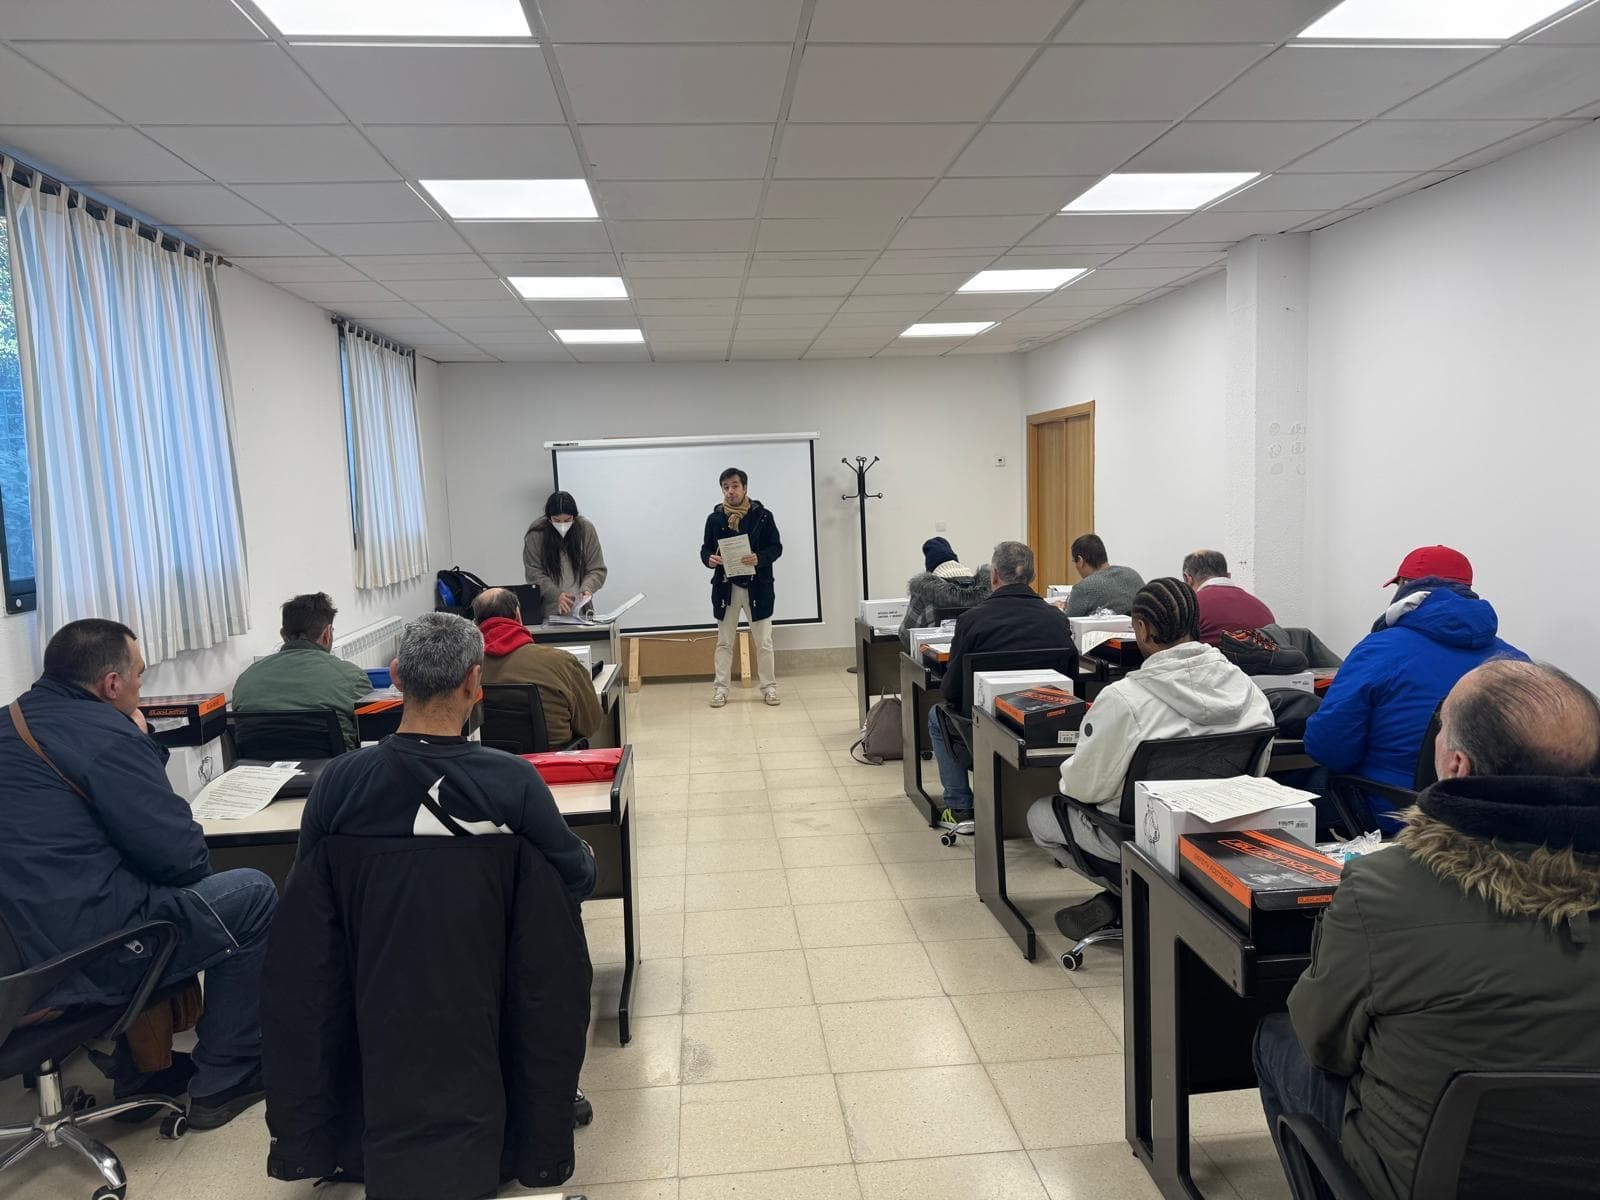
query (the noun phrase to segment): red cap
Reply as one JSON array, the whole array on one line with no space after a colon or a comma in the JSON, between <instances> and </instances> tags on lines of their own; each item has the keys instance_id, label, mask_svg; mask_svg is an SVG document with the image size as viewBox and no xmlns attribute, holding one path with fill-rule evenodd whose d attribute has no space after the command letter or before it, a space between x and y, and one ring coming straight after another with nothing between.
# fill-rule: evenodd
<instances>
[{"instance_id":1,"label":"red cap","mask_svg":"<svg viewBox=\"0 0 1600 1200\"><path fill-rule=\"evenodd\" d=\"M1415 579L1434 577L1471 586L1473 580L1472 565L1465 555L1447 546L1434 545L1415 549L1406 555L1394 577L1381 586L1393 586L1400 578Z\"/></svg>"}]
</instances>

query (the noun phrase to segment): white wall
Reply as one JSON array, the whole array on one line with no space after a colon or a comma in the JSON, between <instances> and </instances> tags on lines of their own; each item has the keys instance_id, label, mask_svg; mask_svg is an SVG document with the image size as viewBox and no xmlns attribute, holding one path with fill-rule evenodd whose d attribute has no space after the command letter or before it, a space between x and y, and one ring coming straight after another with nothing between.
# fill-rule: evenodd
<instances>
[{"instance_id":1,"label":"white wall","mask_svg":"<svg viewBox=\"0 0 1600 1200\"><path fill-rule=\"evenodd\" d=\"M725 430L736 434L817 431L818 534L824 624L781 627L775 636L780 649L850 645L861 590L857 506L839 499L854 490L854 475L839 464L842 457L881 455L868 486L886 497L868 504L870 570L873 596L903 595L906 579L921 568L920 545L944 520L950 541L969 564L984 561L996 540L1025 537L1020 364L1012 358L971 357L850 362L536 365L443 364L439 384L449 403L445 438L453 554L459 563L493 583L520 582L522 537L552 488L548 440L698 434ZM683 570L704 574L697 557L701 529L683 530ZM706 512L720 499L715 477L705 480ZM811 586L811 580L787 580L780 560L777 586ZM761 479L751 478L751 494L762 498ZM774 511L781 527L797 518ZM992 466L995 455L1008 459L1004 469Z\"/></svg>"},{"instance_id":2,"label":"white wall","mask_svg":"<svg viewBox=\"0 0 1600 1200\"><path fill-rule=\"evenodd\" d=\"M150 695L212 688L229 689L242 667L279 644L280 603L299 592L326 590L341 610L335 628L349 630L385 615L410 615L432 607L431 577L382 591L357 592L354 582L342 398L336 331L326 312L236 268L219 272L221 313L232 377L236 422L236 455L250 578L250 632L211 649L187 653L148 671L143 689ZM448 504L442 476L441 411L436 364L420 359L418 377L419 413L428 483L430 557L442 565L449 556ZM38 624L31 614L0 618L0 694L8 698L25 689L38 674Z\"/></svg>"},{"instance_id":3,"label":"white wall","mask_svg":"<svg viewBox=\"0 0 1600 1200\"><path fill-rule=\"evenodd\" d=\"M1095 524L1113 562L1134 567L1146 578L1179 574L1183 555L1197 548L1223 544L1226 490L1222 476L1227 335L1224 276L1218 273L1180 291L1024 356L1025 408L1030 414L1095 401Z\"/></svg>"}]
</instances>

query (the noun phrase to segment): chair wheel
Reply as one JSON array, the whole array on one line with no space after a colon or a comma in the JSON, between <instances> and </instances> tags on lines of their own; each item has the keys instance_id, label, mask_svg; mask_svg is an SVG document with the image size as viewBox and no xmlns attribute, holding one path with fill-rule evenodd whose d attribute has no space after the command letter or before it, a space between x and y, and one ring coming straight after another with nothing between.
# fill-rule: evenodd
<instances>
[{"instance_id":1,"label":"chair wheel","mask_svg":"<svg viewBox=\"0 0 1600 1200\"><path fill-rule=\"evenodd\" d=\"M82 1113L93 1109L97 1103L97 1097L80 1086L72 1085L63 1090L62 1097L62 1109L76 1113Z\"/></svg>"},{"instance_id":2,"label":"chair wheel","mask_svg":"<svg viewBox=\"0 0 1600 1200\"><path fill-rule=\"evenodd\" d=\"M924 750L919 753L919 758L923 761L931 761L933 757L932 751Z\"/></svg>"},{"instance_id":3,"label":"chair wheel","mask_svg":"<svg viewBox=\"0 0 1600 1200\"><path fill-rule=\"evenodd\" d=\"M188 1131L188 1121L185 1114L168 1114L161 1122L159 1129L160 1137L166 1140L176 1140L182 1138Z\"/></svg>"},{"instance_id":4,"label":"chair wheel","mask_svg":"<svg viewBox=\"0 0 1600 1200\"><path fill-rule=\"evenodd\" d=\"M947 832L941 835L941 841L944 846L949 847L954 847L957 843L957 835L952 832Z\"/></svg>"},{"instance_id":5,"label":"chair wheel","mask_svg":"<svg viewBox=\"0 0 1600 1200\"><path fill-rule=\"evenodd\" d=\"M126 1200L126 1187L116 1188L105 1186L98 1189L93 1193L92 1200Z\"/></svg>"},{"instance_id":6,"label":"chair wheel","mask_svg":"<svg viewBox=\"0 0 1600 1200\"><path fill-rule=\"evenodd\" d=\"M1080 969L1084 962L1084 957L1081 951L1068 950L1061 954L1061 962L1064 969L1070 972Z\"/></svg>"}]
</instances>

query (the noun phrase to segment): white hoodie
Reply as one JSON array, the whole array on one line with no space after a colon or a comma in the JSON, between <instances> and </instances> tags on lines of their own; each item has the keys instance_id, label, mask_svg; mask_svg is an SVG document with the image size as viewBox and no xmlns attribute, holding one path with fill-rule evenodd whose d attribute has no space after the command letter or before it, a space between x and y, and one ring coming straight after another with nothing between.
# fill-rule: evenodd
<instances>
[{"instance_id":1,"label":"white hoodie","mask_svg":"<svg viewBox=\"0 0 1600 1200\"><path fill-rule=\"evenodd\" d=\"M1149 656L1137 671L1101 690L1085 719L1076 751L1061 767L1061 792L1116 815L1119 809L1124 779L1137 746L1143 741L1273 727L1274 719L1265 693L1212 645L1189 641ZM1105 859L1118 859L1118 849L1085 819L1075 815L1073 823L1079 845Z\"/></svg>"}]
</instances>

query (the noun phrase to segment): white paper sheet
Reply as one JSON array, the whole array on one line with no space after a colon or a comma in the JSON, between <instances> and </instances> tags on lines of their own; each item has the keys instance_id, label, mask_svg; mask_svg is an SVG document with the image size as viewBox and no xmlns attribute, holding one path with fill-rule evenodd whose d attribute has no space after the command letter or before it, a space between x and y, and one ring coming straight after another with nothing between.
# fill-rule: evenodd
<instances>
[{"instance_id":1,"label":"white paper sheet","mask_svg":"<svg viewBox=\"0 0 1600 1200\"><path fill-rule=\"evenodd\" d=\"M1144 781L1143 786L1147 792L1160 798L1171 809L1188 813L1208 823L1215 823L1249 815L1299 801L1317 799L1314 793L1286 786L1264 778L1239 776L1222 780Z\"/></svg>"},{"instance_id":2,"label":"white paper sheet","mask_svg":"<svg viewBox=\"0 0 1600 1200\"><path fill-rule=\"evenodd\" d=\"M748 535L739 534L732 537L719 539L718 545L725 576L729 578L753 576L756 572L756 567L744 565L741 560L752 553Z\"/></svg>"},{"instance_id":3,"label":"white paper sheet","mask_svg":"<svg viewBox=\"0 0 1600 1200\"><path fill-rule=\"evenodd\" d=\"M255 815L267 806L288 782L298 774L297 766L237 766L225 772L203 788L193 803L193 815L197 820L240 819Z\"/></svg>"}]
</instances>

